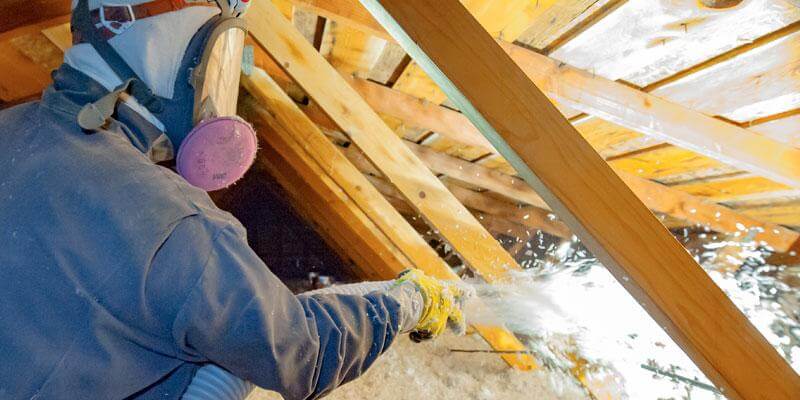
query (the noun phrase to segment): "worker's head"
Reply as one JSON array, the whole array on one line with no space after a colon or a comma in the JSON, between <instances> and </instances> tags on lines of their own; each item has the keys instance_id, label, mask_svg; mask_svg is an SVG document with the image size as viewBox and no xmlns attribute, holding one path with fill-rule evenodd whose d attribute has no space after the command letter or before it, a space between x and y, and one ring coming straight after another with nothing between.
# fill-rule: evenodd
<instances>
[{"instance_id":1,"label":"worker's head","mask_svg":"<svg viewBox=\"0 0 800 400\"><path fill-rule=\"evenodd\" d=\"M65 61L88 75L111 91L124 87L146 118L167 135L175 151L178 171L191 183L207 190L215 190L229 185L242 176L254 159L256 146L255 134L250 126L235 115L246 30L242 16L251 0L73 0L72 28L75 45L65 56Z\"/></svg>"}]
</instances>

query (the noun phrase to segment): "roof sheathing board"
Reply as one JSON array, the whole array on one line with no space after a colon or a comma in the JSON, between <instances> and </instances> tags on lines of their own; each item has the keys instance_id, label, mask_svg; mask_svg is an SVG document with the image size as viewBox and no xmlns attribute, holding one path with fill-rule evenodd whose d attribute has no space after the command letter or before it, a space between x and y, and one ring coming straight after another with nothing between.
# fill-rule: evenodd
<instances>
[{"instance_id":1,"label":"roof sheathing board","mask_svg":"<svg viewBox=\"0 0 800 400\"><path fill-rule=\"evenodd\" d=\"M622 79L639 86L644 86L686 69L724 52L740 46L779 29L800 19L800 8L791 2L783 0L750 0L733 9L716 10L700 7L698 0L637 0L629 1L553 52L553 57L574 66L613 80Z\"/></svg>"}]
</instances>

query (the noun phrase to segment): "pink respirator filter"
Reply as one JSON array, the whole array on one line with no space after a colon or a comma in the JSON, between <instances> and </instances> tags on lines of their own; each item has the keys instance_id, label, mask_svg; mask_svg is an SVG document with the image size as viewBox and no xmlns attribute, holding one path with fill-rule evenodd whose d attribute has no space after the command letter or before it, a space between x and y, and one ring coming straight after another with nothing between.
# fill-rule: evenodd
<instances>
[{"instance_id":1,"label":"pink respirator filter","mask_svg":"<svg viewBox=\"0 0 800 400\"><path fill-rule=\"evenodd\" d=\"M239 117L221 117L206 120L197 125L187 136L183 141L177 154L177 172L191 184L207 191L218 190L229 186L242 178L254 161L257 149L257 143L256 134L252 126Z\"/></svg>"}]
</instances>

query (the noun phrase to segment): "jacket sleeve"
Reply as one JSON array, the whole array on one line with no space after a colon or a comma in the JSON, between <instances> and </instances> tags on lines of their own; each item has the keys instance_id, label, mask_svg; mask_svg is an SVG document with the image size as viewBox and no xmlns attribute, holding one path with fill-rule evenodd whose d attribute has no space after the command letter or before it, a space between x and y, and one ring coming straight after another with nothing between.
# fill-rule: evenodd
<instances>
[{"instance_id":1,"label":"jacket sleeve","mask_svg":"<svg viewBox=\"0 0 800 400\"><path fill-rule=\"evenodd\" d=\"M247 244L242 227L231 226L220 230L213 240L211 251L203 272L178 313L171 332L180 349L188 356L206 359L263 388L278 392L288 400L320 398L338 386L359 376L391 345L399 330L401 312L399 304L389 296L376 293L363 296L335 295L294 296L268 269Z\"/></svg>"}]
</instances>

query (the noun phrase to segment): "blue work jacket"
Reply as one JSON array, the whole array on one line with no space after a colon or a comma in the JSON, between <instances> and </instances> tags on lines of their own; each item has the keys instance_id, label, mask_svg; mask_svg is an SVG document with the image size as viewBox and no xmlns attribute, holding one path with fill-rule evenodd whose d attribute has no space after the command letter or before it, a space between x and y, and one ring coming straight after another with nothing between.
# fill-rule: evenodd
<instances>
[{"instance_id":1,"label":"blue work jacket","mask_svg":"<svg viewBox=\"0 0 800 400\"><path fill-rule=\"evenodd\" d=\"M206 193L186 183L178 174L151 161L154 142L164 138L139 116L121 107L106 129L84 133L75 122L79 108L108 92L83 74L65 65L53 74L55 81L39 101L0 111L0 399L68 399L179 398L200 366L212 362L262 387L281 393L287 399L315 399L363 373L391 344L399 331L400 305L386 294L350 295L295 296L277 279L247 245L244 228L229 214L216 208Z\"/></svg>"}]
</instances>

